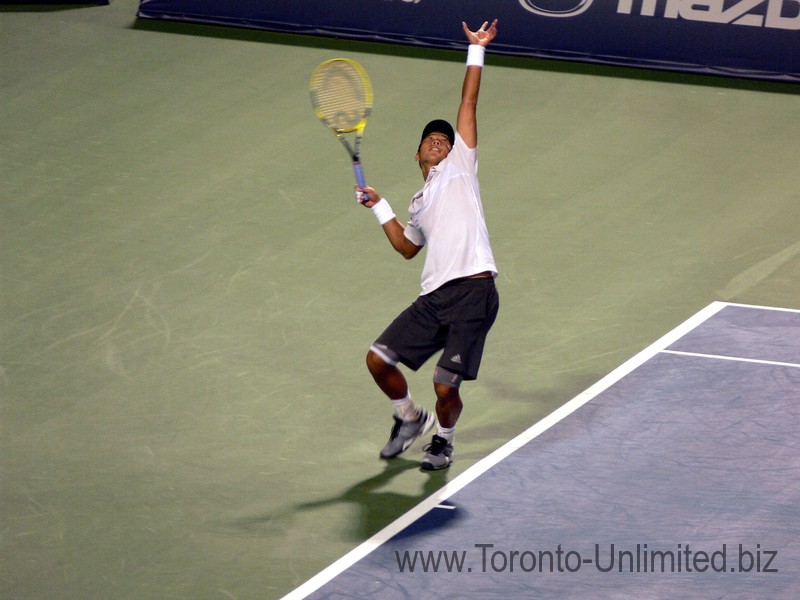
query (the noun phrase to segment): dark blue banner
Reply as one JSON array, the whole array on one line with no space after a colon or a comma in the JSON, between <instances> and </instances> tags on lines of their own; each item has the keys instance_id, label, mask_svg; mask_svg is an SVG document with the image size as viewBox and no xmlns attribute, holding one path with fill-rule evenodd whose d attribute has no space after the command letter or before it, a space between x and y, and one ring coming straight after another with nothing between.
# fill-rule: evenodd
<instances>
[{"instance_id":1,"label":"dark blue banner","mask_svg":"<svg viewBox=\"0 0 800 600\"><path fill-rule=\"evenodd\" d=\"M293 33L446 48L464 46L464 38L459 21L464 20L474 28L485 20L500 19L500 33L490 49L493 53L693 72L749 78L800 82L800 0L495 0L491 2L484 0L141 0L139 17L251 28Z\"/></svg>"}]
</instances>

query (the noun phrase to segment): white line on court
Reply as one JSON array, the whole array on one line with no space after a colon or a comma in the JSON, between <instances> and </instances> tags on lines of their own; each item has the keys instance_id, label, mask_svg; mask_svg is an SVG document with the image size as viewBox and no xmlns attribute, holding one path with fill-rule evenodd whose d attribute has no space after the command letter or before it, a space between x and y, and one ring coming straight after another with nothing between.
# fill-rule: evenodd
<instances>
[{"instance_id":1,"label":"white line on court","mask_svg":"<svg viewBox=\"0 0 800 600\"><path fill-rule=\"evenodd\" d=\"M767 311L789 312L792 313L800 313L800 309L796 309L777 307L764 306L760 305L755 305L732 303L724 303L725 306L744 308Z\"/></svg>"},{"instance_id":2,"label":"white line on court","mask_svg":"<svg viewBox=\"0 0 800 600\"><path fill-rule=\"evenodd\" d=\"M741 357L737 357L699 353L681 351L663 350L662 353L709 359L752 363L775 366L779 366L795 368L800 368L800 364L796 363L781 362L757 359L750 359Z\"/></svg>"},{"instance_id":3,"label":"white line on court","mask_svg":"<svg viewBox=\"0 0 800 600\"><path fill-rule=\"evenodd\" d=\"M623 378L727 306L737 306L770 310L783 310L766 307L757 307L720 302L713 302L617 368L571 400L495 451L466 470L431 496L423 501L380 531L288 594L281 600L301 600L321 587L382 545L397 534L488 470Z\"/></svg>"}]
</instances>

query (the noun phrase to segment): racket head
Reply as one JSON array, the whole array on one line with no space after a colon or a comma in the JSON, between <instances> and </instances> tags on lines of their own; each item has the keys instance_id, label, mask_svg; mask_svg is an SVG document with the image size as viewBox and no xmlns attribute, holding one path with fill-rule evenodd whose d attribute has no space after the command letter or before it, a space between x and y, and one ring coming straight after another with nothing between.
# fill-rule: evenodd
<instances>
[{"instance_id":1,"label":"racket head","mask_svg":"<svg viewBox=\"0 0 800 600\"><path fill-rule=\"evenodd\" d=\"M338 135L355 131L363 131L373 106L373 93L370 80L364 68L356 61L346 58L335 58L322 62L312 73L310 84L311 103L318 118Z\"/></svg>"}]
</instances>

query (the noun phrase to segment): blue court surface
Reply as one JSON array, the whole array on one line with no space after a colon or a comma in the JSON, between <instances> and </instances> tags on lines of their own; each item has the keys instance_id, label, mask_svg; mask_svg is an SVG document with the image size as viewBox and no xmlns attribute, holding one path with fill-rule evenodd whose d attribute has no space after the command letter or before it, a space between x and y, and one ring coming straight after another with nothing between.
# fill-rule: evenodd
<instances>
[{"instance_id":1,"label":"blue court surface","mask_svg":"<svg viewBox=\"0 0 800 600\"><path fill-rule=\"evenodd\" d=\"M383 599L468 598L797 598L800 583L800 311L714 302L545 419L468 470L425 501L291 593L286 598L379 598Z\"/></svg>"}]
</instances>

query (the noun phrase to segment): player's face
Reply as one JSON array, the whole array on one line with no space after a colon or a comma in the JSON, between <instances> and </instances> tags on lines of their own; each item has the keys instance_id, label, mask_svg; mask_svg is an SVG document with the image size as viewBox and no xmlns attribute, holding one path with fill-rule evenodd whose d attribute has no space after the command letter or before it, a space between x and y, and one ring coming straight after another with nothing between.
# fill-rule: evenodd
<instances>
[{"instance_id":1,"label":"player's face","mask_svg":"<svg viewBox=\"0 0 800 600\"><path fill-rule=\"evenodd\" d=\"M429 164L436 165L447 157L451 149L450 142L446 135L437 132L433 132L423 139L420 145L416 156L416 160L425 162Z\"/></svg>"}]
</instances>

